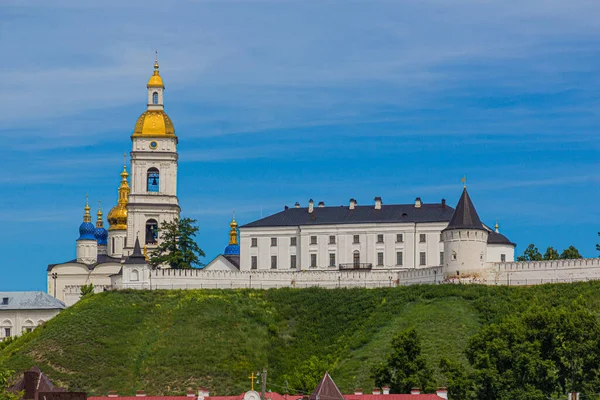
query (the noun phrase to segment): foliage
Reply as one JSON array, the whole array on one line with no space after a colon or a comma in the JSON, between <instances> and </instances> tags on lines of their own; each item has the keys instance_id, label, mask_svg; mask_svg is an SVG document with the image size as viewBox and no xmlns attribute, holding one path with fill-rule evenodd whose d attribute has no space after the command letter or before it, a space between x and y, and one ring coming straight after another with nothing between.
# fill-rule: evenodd
<instances>
[{"instance_id":1,"label":"foliage","mask_svg":"<svg viewBox=\"0 0 600 400\"><path fill-rule=\"evenodd\" d=\"M575 247L571 245L571 246L566 249L561 253L560 258L563 259L579 259L583 258Z\"/></svg>"},{"instance_id":2,"label":"foliage","mask_svg":"<svg viewBox=\"0 0 600 400\"><path fill-rule=\"evenodd\" d=\"M320 381L325 373L331 366L331 360L323 360L314 355L311 356L289 375L285 375L285 380L288 384L288 388L293 393L309 393L313 391Z\"/></svg>"},{"instance_id":3,"label":"foliage","mask_svg":"<svg viewBox=\"0 0 600 400\"><path fill-rule=\"evenodd\" d=\"M0 400L19 400L22 396L24 392L12 392L8 390L9 386L9 380L13 373L13 371L0 367Z\"/></svg>"},{"instance_id":4,"label":"foliage","mask_svg":"<svg viewBox=\"0 0 600 400\"><path fill-rule=\"evenodd\" d=\"M82 285L80 289L81 291L81 296L84 297L90 295L94 293L94 286L91 282L90 284Z\"/></svg>"},{"instance_id":5,"label":"foliage","mask_svg":"<svg viewBox=\"0 0 600 400\"><path fill-rule=\"evenodd\" d=\"M159 229L160 243L156 249L150 255L150 264L156 267L160 265L167 264L174 269L189 269L195 266L201 266L200 257L204 257L205 253L199 247L194 239L199 228L195 225L196 220L188 218L178 219L177 218L172 221L163 221Z\"/></svg>"},{"instance_id":6,"label":"foliage","mask_svg":"<svg viewBox=\"0 0 600 400\"><path fill-rule=\"evenodd\" d=\"M448 388L448 398L455 400L466 400L475 399L475 392L473 382L473 377L467 371L464 365L454 360L444 357L440 358L440 368L446 379L446 385Z\"/></svg>"},{"instance_id":7,"label":"foliage","mask_svg":"<svg viewBox=\"0 0 600 400\"><path fill-rule=\"evenodd\" d=\"M393 337L391 345L392 347L391 352L387 359L387 363L378 365L373 368L373 377L377 386L389 385L392 393L410 393L411 387L418 387L426 392L434 389L432 382L432 374L425 359L421 353L421 342L415 329L411 328L400 332Z\"/></svg>"},{"instance_id":8,"label":"foliage","mask_svg":"<svg viewBox=\"0 0 600 400\"><path fill-rule=\"evenodd\" d=\"M544 260L556 260L560 258L558 251L551 246L549 247L548 247L543 257Z\"/></svg>"},{"instance_id":9,"label":"foliage","mask_svg":"<svg viewBox=\"0 0 600 400\"><path fill-rule=\"evenodd\" d=\"M533 244L530 244L525 250L522 256L517 256L517 261L538 261L543 259L543 258L537 247Z\"/></svg>"}]
</instances>

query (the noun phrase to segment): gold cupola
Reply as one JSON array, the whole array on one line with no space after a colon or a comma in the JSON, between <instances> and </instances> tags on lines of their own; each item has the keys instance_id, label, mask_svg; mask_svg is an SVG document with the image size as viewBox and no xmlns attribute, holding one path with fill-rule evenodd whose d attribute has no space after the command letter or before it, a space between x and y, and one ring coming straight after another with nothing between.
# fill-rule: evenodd
<instances>
[{"instance_id":1,"label":"gold cupola","mask_svg":"<svg viewBox=\"0 0 600 400\"><path fill-rule=\"evenodd\" d=\"M117 230L127 230L127 214L128 216L127 207L130 188L127 179L129 175L125 165L124 165L122 173L120 175L122 179L118 192L118 204L109 211L107 219L110 225L109 229L110 231Z\"/></svg>"},{"instance_id":2,"label":"gold cupola","mask_svg":"<svg viewBox=\"0 0 600 400\"><path fill-rule=\"evenodd\" d=\"M164 84L159 72L158 57L154 65L154 71L147 84L148 96L148 102L147 109L138 119L134 128L132 138L141 137L171 137L176 138L173 124L171 120L164 110Z\"/></svg>"}]
</instances>

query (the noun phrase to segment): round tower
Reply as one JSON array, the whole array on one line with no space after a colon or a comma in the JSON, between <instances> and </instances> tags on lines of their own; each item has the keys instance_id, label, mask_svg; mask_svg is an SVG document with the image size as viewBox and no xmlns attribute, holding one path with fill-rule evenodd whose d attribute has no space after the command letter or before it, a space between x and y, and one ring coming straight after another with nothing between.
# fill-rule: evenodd
<instances>
[{"instance_id":1,"label":"round tower","mask_svg":"<svg viewBox=\"0 0 600 400\"><path fill-rule=\"evenodd\" d=\"M488 232L483 225L475 209L465 186L454 213L447 227L442 232L442 237L444 245L444 275L446 278L451 277L477 277L486 270Z\"/></svg>"},{"instance_id":2,"label":"round tower","mask_svg":"<svg viewBox=\"0 0 600 400\"><path fill-rule=\"evenodd\" d=\"M86 197L86 204L84 209L85 211L82 223L79 228L79 237L76 243L76 254L77 262L87 264L92 264L96 262L97 258L97 242L95 236L95 228L91 221L90 208L88 203L87 194Z\"/></svg>"},{"instance_id":3,"label":"round tower","mask_svg":"<svg viewBox=\"0 0 600 400\"><path fill-rule=\"evenodd\" d=\"M107 252L110 257L121 257L123 254L123 250L126 245L127 227L127 220L128 214L127 207L130 189L127 179L129 175L125 164L121 173L121 182L118 191L118 204L110 210L107 220L108 220L110 226L108 231L107 244Z\"/></svg>"}]
</instances>

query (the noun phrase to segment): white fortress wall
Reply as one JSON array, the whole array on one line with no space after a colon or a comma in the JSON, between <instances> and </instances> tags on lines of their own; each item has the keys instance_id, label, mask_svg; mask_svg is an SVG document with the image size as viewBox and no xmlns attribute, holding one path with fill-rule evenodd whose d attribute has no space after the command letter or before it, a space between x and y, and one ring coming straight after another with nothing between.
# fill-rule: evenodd
<instances>
[{"instance_id":1,"label":"white fortress wall","mask_svg":"<svg viewBox=\"0 0 600 400\"><path fill-rule=\"evenodd\" d=\"M590 258L586 259L559 260L545 261L517 262L493 263L489 273L487 284L518 285L530 285L547 283L570 282L593 280L600 280L600 258Z\"/></svg>"}]
</instances>

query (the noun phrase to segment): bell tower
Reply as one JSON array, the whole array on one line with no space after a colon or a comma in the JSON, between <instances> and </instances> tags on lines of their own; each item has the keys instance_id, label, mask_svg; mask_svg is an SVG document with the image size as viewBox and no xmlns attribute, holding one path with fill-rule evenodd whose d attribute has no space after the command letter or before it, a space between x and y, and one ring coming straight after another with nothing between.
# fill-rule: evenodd
<instances>
[{"instance_id":1,"label":"bell tower","mask_svg":"<svg viewBox=\"0 0 600 400\"><path fill-rule=\"evenodd\" d=\"M164 110L164 84L159 72L158 58L154 65L154 71L147 84L147 95L148 100L147 109L138 119L132 136L131 167L131 190L127 207L127 234L125 254L130 254L137 239L151 251L157 246L160 238L156 231L163 221L171 221L180 216L180 209L177 196L177 181L178 159L177 146L178 142L172 122Z\"/></svg>"}]
</instances>

